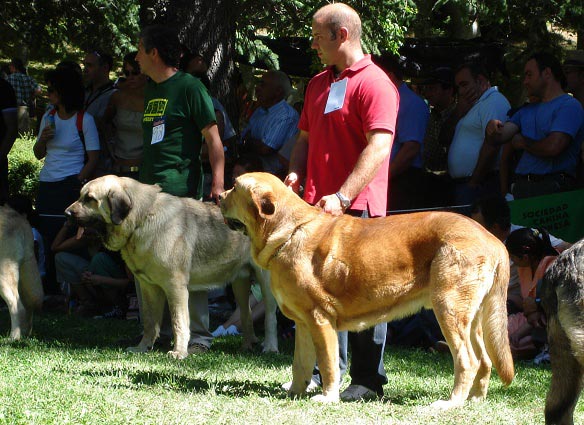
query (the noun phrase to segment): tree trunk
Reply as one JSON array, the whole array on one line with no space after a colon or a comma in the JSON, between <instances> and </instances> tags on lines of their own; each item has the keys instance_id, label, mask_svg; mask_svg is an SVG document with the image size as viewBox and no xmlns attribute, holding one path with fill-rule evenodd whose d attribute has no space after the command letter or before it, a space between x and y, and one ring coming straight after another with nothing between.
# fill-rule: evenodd
<instances>
[{"instance_id":1,"label":"tree trunk","mask_svg":"<svg viewBox=\"0 0 584 425\"><path fill-rule=\"evenodd\" d=\"M209 62L209 70L208 75L211 85L210 90L212 95L218 98L225 107L228 114L235 125L238 121L238 108L236 98L237 71L233 59L235 55L236 9L235 2L227 0L142 0L140 13L141 27L154 23L166 25L177 29L181 41L190 51L201 53Z\"/></svg>"}]
</instances>

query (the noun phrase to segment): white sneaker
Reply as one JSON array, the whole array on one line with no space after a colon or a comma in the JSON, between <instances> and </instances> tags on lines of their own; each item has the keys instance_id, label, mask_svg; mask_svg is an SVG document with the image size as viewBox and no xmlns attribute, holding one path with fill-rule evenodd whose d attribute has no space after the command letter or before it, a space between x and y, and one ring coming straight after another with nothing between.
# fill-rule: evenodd
<instances>
[{"instance_id":1,"label":"white sneaker","mask_svg":"<svg viewBox=\"0 0 584 425\"><path fill-rule=\"evenodd\" d=\"M214 337L217 337L225 335L225 329L222 324L221 326L220 324L212 333L211 331L211 335Z\"/></svg>"},{"instance_id":2,"label":"white sneaker","mask_svg":"<svg viewBox=\"0 0 584 425\"><path fill-rule=\"evenodd\" d=\"M377 393L370 389L364 386L360 385L349 385L340 395L340 400L349 402L354 401L361 401L377 399L378 397Z\"/></svg>"},{"instance_id":3,"label":"white sneaker","mask_svg":"<svg viewBox=\"0 0 584 425\"><path fill-rule=\"evenodd\" d=\"M311 380L306 389L305 392L313 392L317 390L320 386L320 384L313 378L311 378ZM281 385L281 388L287 392L290 390L292 384L292 380Z\"/></svg>"}]
</instances>

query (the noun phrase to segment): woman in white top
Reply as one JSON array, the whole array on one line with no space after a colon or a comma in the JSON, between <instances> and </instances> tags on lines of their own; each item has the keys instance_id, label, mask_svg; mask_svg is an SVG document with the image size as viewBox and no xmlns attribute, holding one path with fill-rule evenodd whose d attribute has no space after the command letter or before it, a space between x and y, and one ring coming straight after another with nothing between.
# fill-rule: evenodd
<instances>
[{"instance_id":1,"label":"woman in white top","mask_svg":"<svg viewBox=\"0 0 584 425\"><path fill-rule=\"evenodd\" d=\"M97 129L93 118L90 114L82 112L84 96L84 89L81 75L70 69L56 69L46 73L49 101L54 107L43 115L37 140L33 148L35 156L45 161L39 176L39 189L36 201L36 209L39 215L39 230L45 239L45 246L50 246L54 237L63 224L64 210L78 198L81 186L93 176L99 157L99 139ZM47 268L51 269L50 259L47 257Z\"/></svg>"},{"instance_id":2,"label":"woman in white top","mask_svg":"<svg viewBox=\"0 0 584 425\"><path fill-rule=\"evenodd\" d=\"M144 90L148 77L140 72L140 67L135 58L137 52L132 52L124 56L123 63L124 81L118 84L118 89L111 97L103 119L107 127L107 136L109 152L113 160L113 173L137 179L140 165L142 160L143 140L142 122L144 109Z\"/></svg>"}]
</instances>

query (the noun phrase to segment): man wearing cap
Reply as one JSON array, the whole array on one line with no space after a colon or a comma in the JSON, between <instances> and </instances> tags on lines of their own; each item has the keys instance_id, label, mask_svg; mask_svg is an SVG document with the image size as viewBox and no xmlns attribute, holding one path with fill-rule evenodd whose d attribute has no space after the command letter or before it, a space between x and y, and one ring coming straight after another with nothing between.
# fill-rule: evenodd
<instances>
[{"instance_id":1,"label":"man wearing cap","mask_svg":"<svg viewBox=\"0 0 584 425\"><path fill-rule=\"evenodd\" d=\"M432 207L451 205L452 200L452 183L448 171L448 150L451 143L456 124L462 115L455 98L454 73L450 67L437 67L427 78L421 82L422 91L430 106L430 116L424 137L423 152L422 156L425 186L427 195L425 206Z\"/></svg>"},{"instance_id":2,"label":"man wearing cap","mask_svg":"<svg viewBox=\"0 0 584 425\"><path fill-rule=\"evenodd\" d=\"M498 120L490 121L486 130L488 143L495 145L510 142L513 149L522 152L521 158L515 169L515 177L511 192L515 198L524 198L555 193L574 189L576 181L575 175L581 143L584 138L584 111L578 101L562 90L562 67L556 57L546 53L536 53L530 56L524 67L524 85L529 96L539 98L541 102L531 103L521 108L504 124Z\"/></svg>"},{"instance_id":3,"label":"man wearing cap","mask_svg":"<svg viewBox=\"0 0 584 425\"><path fill-rule=\"evenodd\" d=\"M584 50L575 50L569 52L563 66L564 74L566 78L566 91L572 94L580 103L584 108Z\"/></svg>"}]
</instances>

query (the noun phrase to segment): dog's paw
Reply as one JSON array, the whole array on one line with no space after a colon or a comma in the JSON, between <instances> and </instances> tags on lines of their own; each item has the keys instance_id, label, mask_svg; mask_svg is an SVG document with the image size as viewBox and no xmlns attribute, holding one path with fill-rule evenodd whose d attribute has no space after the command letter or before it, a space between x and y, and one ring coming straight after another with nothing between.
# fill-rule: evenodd
<instances>
[{"instance_id":1,"label":"dog's paw","mask_svg":"<svg viewBox=\"0 0 584 425\"><path fill-rule=\"evenodd\" d=\"M140 345L136 346L130 347L125 348L127 352L134 353L144 353L148 351L149 351L148 347Z\"/></svg>"},{"instance_id":2,"label":"dog's paw","mask_svg":"<svg viewBox=\"0 0 584 425\"><path fill-rule=\"evenodd\" d=\"M430 405L431 408L438 410L448 410L454 408L461 407L464 403L464 401L452 400L438 400Z\"/></svg>"},{"instance_id":3,"label":"dog's paw","mask_svg":"<svg viewBox=\"0 0 584 425\"><path fill-rule=\"evenodd\" d=\"M176 360L180 360L184 359L188 356L188 352L173 351L169 351L167 354L167 355Z\"/></svg>"},{"instance_id":4,"label":"dog's paw","mask_svg":"<svg viewBox=\"0 0 584 425\"><path fill-rule=\"evenodd\" d=\"M263 353L274 353L278 354L279 352L278 347L276 346L265 346L265 344L262 350Z\"/></svg>"},{"instance_id":5,"label":"dog's paw","mask_svg":"<svg viewBox=\"0 0 584 425\"><path fill-rule=\"evenodd\" d=\"M275 341L271 341L267 339L265 339L262 345L262 352L265 353L279 353L277 338Z\"/></svg>"},{"instance_id":6,"label":"dog's paw","mask_svg":"<svg viewBox=\"0 0 584 425\"><path fill-rule=\"evenodd\" d=\"M320 394L316 395L312 397L311 396L311 400L319 403L335 403L339 402L339 394L337 391L336 394L326 394L328 395Z\"/></svg>"}]
</instances>

